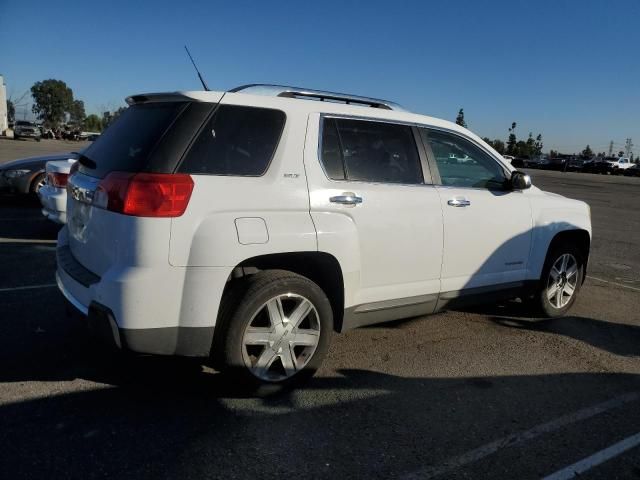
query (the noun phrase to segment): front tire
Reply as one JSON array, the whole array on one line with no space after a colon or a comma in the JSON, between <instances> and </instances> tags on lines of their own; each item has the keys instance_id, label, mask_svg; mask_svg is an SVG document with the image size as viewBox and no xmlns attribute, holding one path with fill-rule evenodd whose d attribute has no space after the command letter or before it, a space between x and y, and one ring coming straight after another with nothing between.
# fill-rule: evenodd
<instances>
[{"instance_id":1,"label":"front tire","mask_svg":"<svg viewBox=\"0 0 640 480\"><path fill-rule=\"evenodd\" d=\"M328 298L319 286L307 278L288 271L278 270L266 270L239 280L227 290L223 299L212 352L214 363L224 374L249 387L269 386L288 387L310 378L322 363L327 351L333 326L333 313Z\"/></svg>"},{"instance_id":2,"label":"front tire","mask_svg":"<svg viewBox=\"0 0 640 480\"><path fill-rule=\"evenodd\" d=\"M584 269L584 260L579 249L570 242L561 242L551 247L547 255L539 284L534 295L534 303L545 316L552 318L562 317L569 311L576 299L583 281Z\"/></svg>"},{"instance_id":3,"label":"front tire","mask_svg":"<svg viewBox=\"0 0 640 480\"><path fill-rule=\"evenodd\" d=\"M43 173L36 175L30 186L30 193L35 194L37 194L41 188L45 185L46 181L46 175Z\"/></svg>"}]
</instances>

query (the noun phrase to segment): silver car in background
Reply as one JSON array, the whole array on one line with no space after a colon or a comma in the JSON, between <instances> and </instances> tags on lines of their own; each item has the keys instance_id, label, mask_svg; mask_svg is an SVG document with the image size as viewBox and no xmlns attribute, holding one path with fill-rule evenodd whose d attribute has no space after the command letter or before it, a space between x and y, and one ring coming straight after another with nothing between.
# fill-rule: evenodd
<instances>
[{"instance_id":1,"label":"silver car in background","mask_svg":"<svg viewBox=\"0 0 640 480\"><path fill-rule=\"evenodd\" d=\"M18 140L22 138L32 138L39 142L41 139L42 133L39 127L35 123L27 121L21 121L19 120L15 122L14 131L14 139Z\"/></svg>"},{"instance_id":2,"label":"silver car in background","mask_svg":"<svg viewBox=\"0 0 640 480\"><path fill-rule=\"evenodd\" d=\"M71 159L77 159L79 154L75 152L54 154L15 160L0 165L0 191L5 190L19 194L36 194L46 184L46 177L45 166L47 162Z\"/></svg>"},{"instance_id":3,"label":"silver car in background","mask_svg":"<svg viewBox=\"0 0 640 480\"><path fill-rule=\"evenodd\" d=\"M45 217L57 223L62 224L66 224L66 213L67 193L66 189L69 176L73 165L76 161L75 157L64 160L56 161L50 161L46 163L46 177L45 184L38 190L38 196L42 205L42 212Z\"/></svg>"}]
</instances>

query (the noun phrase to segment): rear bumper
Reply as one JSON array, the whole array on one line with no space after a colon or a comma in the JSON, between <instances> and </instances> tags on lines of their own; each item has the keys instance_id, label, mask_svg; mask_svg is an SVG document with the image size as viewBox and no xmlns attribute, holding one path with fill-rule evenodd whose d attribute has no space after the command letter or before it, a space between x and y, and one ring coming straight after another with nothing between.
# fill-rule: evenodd
<instances>
[{"instance_id":1,"label":"rear bumper","mask_svg":"<svg viewBox=\"0 0 640 480\"><path fill-rule=\"evenodd\" d=\"M45 185L39 190L38 195L41 203L43 207L42 212L45 217L57 223L63 224L66 223L66 210L67 196L66 189L56 188L49 185Z\"/></svg>"},{"instance_id":2,"label":"rear bumper","mask_svg":"<svg viewBox=\"0 0 640 480\"><path fill-rule=\"evenodd\" d=\"M90 328L109 344L136 353L198 357L207 357L210 352L220 299L231 269L201 267L197 268L173 267L167 264L156 267L124 267L116 265L99 276L87 270L70 256L65 227L58 236L58 266L56 274L59 289L71 304L86 317Z\"/></svg>"},{"instance_id":3,"label":"rear bumper","mask_svg":"<svg viewBox=\"0 0 640 480\"><path fill-rule=\"evenodd\" d=\"M89 306L84 305L67 290L56 273L57 284L61 292L67 300L78 312L84 316L89 331L94 338L107 347L135 353L162 355L173 355L195 357L205 357L209 356L213 338L214 327L174 327L139 329L130 329L120 328L112 311L107 307L96 302L91 302Z\"/></svg>"}]
</instances>

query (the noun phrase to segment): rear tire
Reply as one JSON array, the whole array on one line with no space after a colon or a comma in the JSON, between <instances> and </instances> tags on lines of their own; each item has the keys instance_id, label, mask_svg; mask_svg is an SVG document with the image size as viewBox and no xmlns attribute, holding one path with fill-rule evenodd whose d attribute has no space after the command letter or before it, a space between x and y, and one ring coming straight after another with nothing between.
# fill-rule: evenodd
<instances>
[{"instance_id":1,"label":"rear tire","mask_svg":"<svg viewBox=\"0 0 640 480\"><path fill-rule=\"evenodd\" d=\"M543 268L541 278L534 292L531 304L536 311L547 317L553 318L562 317L569 311L576 299L582 284L584 272L584 260L579 249L569 241L563 241L552 246L547 255Z\"/></svg>"},{"instance_id":2,"label":"rear tire","mask_svg":"<svg viewBox=\"0 0 640 480\"><path fill-rule=\"evenodd\" d=\"M285 270L266 270L239 280L228 287L222 301L212 352L213 363L223 374L253 391L266 387L269 392L279 391L293 386L310 378L320 366L327 352L333 327L333 314L329 300L321 288L306 277Z\"/></svg>"}]
</instances>

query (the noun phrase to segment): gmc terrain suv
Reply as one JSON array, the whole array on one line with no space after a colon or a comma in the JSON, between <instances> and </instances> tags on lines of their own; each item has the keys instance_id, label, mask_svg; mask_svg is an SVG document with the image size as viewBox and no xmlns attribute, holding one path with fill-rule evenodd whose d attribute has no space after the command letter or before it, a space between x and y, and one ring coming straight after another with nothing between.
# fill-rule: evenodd
<instances>
[{"instance_id":1,"label":"gmc terrain suv","mask_svg":"<svg viewBox=\"0 0 640 480\"><path fill-rule=\"evenodd\" d=\"M541 191L477 136L453 123L407 112L393 103L376 99L281 86L250 85L223 92L205 91L135 95L127 99L129 107L79 158L68 184L68 223L58 235L57 280L61 292L86 317L89 328L124 350L148 354L209 357L217 368L259 385L267 383L287 384L313 374L326 354L331 333L369 324L422 315L469 303L518 297L547 316L560 317L571 307L585 277L591 237L590 208L584 203Z\"/></svg>"}]
</instances>

